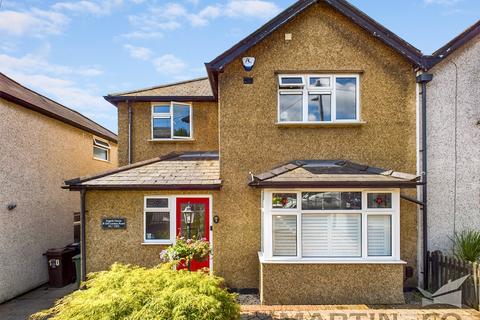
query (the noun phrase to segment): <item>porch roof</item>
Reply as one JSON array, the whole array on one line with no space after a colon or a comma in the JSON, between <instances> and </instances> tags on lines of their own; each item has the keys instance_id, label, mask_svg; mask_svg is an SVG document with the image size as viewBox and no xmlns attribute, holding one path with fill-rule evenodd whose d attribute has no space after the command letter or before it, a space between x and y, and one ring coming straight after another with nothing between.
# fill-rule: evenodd
<instances>
[{"instance_id":1,"label":"porch roof","mask_svg":"<svg viewBox=\"0 0 480 320\"><path fill-rule=\"evenodd\" d=\"M191 190L220 189L222 182L220 179L219 161L217 152L189 152L185 153L173 153L166 156L153 159L126 166L94 176L73 179L66 181L64 188L72 190L89 189L141 189L176 190L180 189Z\"/></svg>"},{"instance_id":2,"label":"porch roof","mask_svg":"<svg viewBox=\"0 0 480 320\"><path fill-rule=\"evenodd\" d=\"M267 188L267 187L286 188L311 187L336 187L340 188L347 187L359 187L382 188L394 187L397 188L411 188L416 187L419 183L419 177L411 174L388 170L355 163L344 160L296 160L273 169L269 171L251 176L249 184L251 186Z\"/></svg>"}]
</instances>

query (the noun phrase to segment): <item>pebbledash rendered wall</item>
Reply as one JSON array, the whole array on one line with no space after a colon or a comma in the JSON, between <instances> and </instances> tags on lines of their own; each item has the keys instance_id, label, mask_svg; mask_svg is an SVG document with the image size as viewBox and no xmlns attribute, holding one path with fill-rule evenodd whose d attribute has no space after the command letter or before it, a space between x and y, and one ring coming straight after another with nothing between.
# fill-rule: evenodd
<instances>
[{"instance_id":1,"label":"pebbledash rendered wall","mask_svg":"<svg viewBox=\"0 0 480 320\"><path fill-rule=\"evenodd\" d=\"M47 264L46 258L42 255L47 249L62 247L73 242L73 213L80 210L79 194L60 189L64 180L107 170L117 166L117 147L112 142L111 163L93 159L93 138L92 134L4 100L0 98L0 135L1 139L0 154L0 302L5 301L48 281ZM7 207L11 203L16 204L16 208L8 212Z\"/></svg>"},{"instance_id":2,"label":"pebbledash rendered wall","mask_svg":"<svg viewBox=\"0 0 480 320\"><path fill-rule=\"evenodd\" d=\"M403 291L403 264L287 264L267 263L260 266L260 298L263 304L271 305L286 304L301 304L305 305L324 304L395 304L404 302Z\"/></svg>"},{"instance_id":3,"label":"pebbledash rendered wall","mask_svg":"<svg viewBox=\"0 0 480 320\"><path fill-rule=\"evenodd\" d=\"M412 65L402 57L346 18L326 5L319 3L302 13L244 54L256 58L255 66L251 72L244 71L240 57L225 67L225 71L219 74L219 137L221 174L223 186L214 209L221 219L214 236L219 240L216 246L214 273L225 278L228 286L238 288L257 288L259 284L260 265L257 253L260 249L260 190L247 186L248 172L260 173L294 159L345 159L374 166L412 173L416 173L416 92L415 75ZM286 71L304 73L360 73L360 91L361 119L365 124L353 126L334 126L290 127L277 125L277 73ZM401 200L401 258L416 271L416 250L417 236L416 205ZM395 288L394 299L399 298L402 288L403 266L372 265L368 274L358 265L344 265L350 270L357 270L362 279L356 279L371 288L378 288L377 284L371 284L367 279L376 273L384 275L384 270L392 270ZM325 291L332 290L343 275L342 269L336 269L327 274L322 274L310 279L310 286L301 288L307 291L321 282ZM280 282L285 280L277 275L268 275L269 269L273 272L279 266L264 266L263 283L267 286L276 286L266 281L276 277ZM304 268L297 265L287 266L292 276L305 277ZM242 79L246 76L253 77L253 85L244 85ZM407 280L406 285L416 285L416 276ZM286 41L284 33L292 33L292 41ZM277 286L286 288L293 282L285 282ZM352 272L348 277L354 279L357 271ZM415 190L405 192L415 197ZM262 289L280 293L270 287ZM389 295L392 289L383 292ZM269 297L277 302L279 298ZM326 267L316 266L319 270Z\"/></svg>"},{"instance_id":4,"label":"pebbledash rendered wall","mask_svg":"<svg viewBox=\"0 0 480 320\"><path fill-rule=\"evenodd\" d=\"M211 195L214 209L218 195L218 191L122 191L91 191L86 192L86 240L87 272L106 270L115 262L145 266L150 267L160 264L160 253L166 245L150 244L144 244L144 197L148 195L180 195L184 196ZM101 226L102 218L110 218L112 217L121 217L126 218L127 224L126 229L112 230L104 230ZM216 238L214 233L213 242L214 260L216 256L216 246L221 239ZM214 232L217 225L214 225Z\"/></svg>"},{"instance_id":5,"label":"pebbledash rendered wall","mask_svg":"<svg viewBox=\"0 0 480 320\"><path fill-rule=\"evenodd\" d=\"M214 151L218 150L218 111L216 102L196 102L192 103L193 120L193 140L189 141L151 141L151 103L147 102L132 102L132 163L150 159L176 151ZM118 107L119 139L119 165L122 166L128 164L128 109L125 103L120 103Z\"/></svg>"},{"instance_id":6,"label":"pebbledash rendered wall","mask_svg":"<svg viewBox=\"0 0 480 320\"><path fill-rule=\"evenodd\" d=\"M459 232L466 229L480 229L480 124L480 84L479 80L480 68L480 37L478 36L448 56L429 71L433 75L433 79L427 86L427 122L428 194L428 237L430 250L441 250L451 255L452 241L455 231Z\"/></svg>"}]
</instances>

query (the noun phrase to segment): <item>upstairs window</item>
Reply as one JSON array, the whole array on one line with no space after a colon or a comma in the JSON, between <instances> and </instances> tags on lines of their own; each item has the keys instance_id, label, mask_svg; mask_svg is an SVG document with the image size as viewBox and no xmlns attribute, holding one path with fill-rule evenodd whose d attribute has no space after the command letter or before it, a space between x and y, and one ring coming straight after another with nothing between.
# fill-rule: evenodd
<instances>
[{"instance_id":1,"label":"upstairs window","mask_svg":"<svg viewBox=\"0 0 480 320\"><path fill-rule=\"evenodd\" d=\"M152 140L162 140L185 139L192 139L192 109L190 104L174 102L168 103L158 103L152 104L152 117L151 121L152 135Z\"/></svg>"},{"instance_id":2,"label":"upstairs window","mask_svg":"<svg viewBox=\"0 0 480 320\"><path fill-rule=\"evenodd\" d=\"M110 146L108 142L95 138L93 140L93 153L94 159L105 161L109 161L110 157Z\"/></svg>"},{"instance_id":3,"label":"upstairs window","mask_svg":"<svg viewBox=\"0 0 480 320\"><path fill-rule=\"evenodd\" d=\"M359 75L320 75L279 75L278 80L278 122L283 123L326 123L359 121Z\"/></svg>"}]
</instances>

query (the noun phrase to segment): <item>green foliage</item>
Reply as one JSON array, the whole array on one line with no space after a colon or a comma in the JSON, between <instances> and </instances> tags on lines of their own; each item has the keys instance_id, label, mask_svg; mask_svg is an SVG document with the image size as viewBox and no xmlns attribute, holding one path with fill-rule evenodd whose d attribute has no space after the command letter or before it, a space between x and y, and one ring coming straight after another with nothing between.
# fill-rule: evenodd
<instances>
[{"instance_id":1,"label":"green foliage","mask_svg":"<svg viewBox=\"0 0 480 320\"><path fill-rule=\"evenodd\" d=\"M150 269L128 265L114 264L109 271L92 273L84 284L86 288L85 290L78 290L59 300L53 308L34 314L30 319L73 320L106 320L112 319L145 320L153 319L160 320L227 320L240 318L239 307L235 300L236 295L227 292L224 288L223 279L209 275L203 272L174 271L171 264L167 264Z\"/></svg>"},{"instance_id":2,"label":"green foliage","mask_svg":"<svg viewBox=\"0 0 480 320\"><path fill-rule=\"evenodd\" d=\"M474 230L466 230L455 234L453 241L454 241L454 253L456 257L467 261L474 262L478 262L480 258L480 231Z\"/></svg>"},{"instance_id":3,"label":"green foliage","mask_svg":"<svg viewBox=\"0 0 480 320\"><path fill-rule=\"evenodd\" d=\"M160 255L161 260L165 262L185 263L189 264L192 260L201 261L205 260L208 256L210 252L210 246L209 242L204 239L195 240L195 238L186 240L182 236L176 239L176 244L169 247L161 252Z\"/></svg>"}]
</instances>

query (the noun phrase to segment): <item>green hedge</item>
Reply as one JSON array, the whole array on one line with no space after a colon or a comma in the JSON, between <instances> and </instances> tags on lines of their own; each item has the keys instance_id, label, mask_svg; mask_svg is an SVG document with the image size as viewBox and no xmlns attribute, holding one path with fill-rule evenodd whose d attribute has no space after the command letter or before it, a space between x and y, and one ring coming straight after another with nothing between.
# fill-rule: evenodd
<instances>
[{"instance_id":1,"label":"green hedge","mask_svg":"<svg viewBox=\"0 0 480 320\"><path fill-rule=\"evenodd\" d=\"M145 320L149 319L168 320L195 320L236 319L240 318L239 306L236 302L236 295L227 292L223 285L223 279L209 275L203 272L174 271L168 264L150 269L127 265L114 264L109 271L98 272L90 274L85 284L85 290L78 290L58 301L53 308L40 312L32 316L33 319L70 320L91 319L132 319Z\"/></svg>"}]
</instances>

